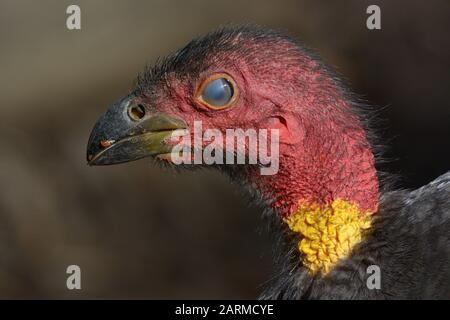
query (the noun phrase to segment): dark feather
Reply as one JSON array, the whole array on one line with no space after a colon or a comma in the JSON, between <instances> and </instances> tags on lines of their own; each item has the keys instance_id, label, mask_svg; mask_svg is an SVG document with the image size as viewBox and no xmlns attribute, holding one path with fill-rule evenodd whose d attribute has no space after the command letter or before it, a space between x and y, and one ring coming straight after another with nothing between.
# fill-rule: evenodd
<instances>
[{"instance_id":1,"label":"dark feather","mask_svg":"<svg viewBox=\"0 0 450 320\"><path fill-rule=\"evenodd\" d=\"M318 276L311 278L306 268L298 265L298 253L295 249L295 237L285 230L284 255L280 260L280 268L276 277L261 298L268 299L450 299L450 171L425 186L413 191L397 191L386 193L381 198L380 209L375 218L371 231L347 259L343 260L325 277ZM371 265L378 265L381 271L381 289L371 289L367 288L367 267ZM284 228L279 222L279 227Z\"/></svg>"}]
</instances>

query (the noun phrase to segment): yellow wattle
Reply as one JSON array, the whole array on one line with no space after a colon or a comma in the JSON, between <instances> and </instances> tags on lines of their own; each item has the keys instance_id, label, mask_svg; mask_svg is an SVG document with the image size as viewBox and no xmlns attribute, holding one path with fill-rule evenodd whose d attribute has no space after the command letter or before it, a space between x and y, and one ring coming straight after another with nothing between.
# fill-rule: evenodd
<instances>
[{"instance_id":1,"label":"yellow wattle","mask_svg":"<svg viewBox=\"0 0 450 320\"><path fill-rule=\"evenodd\" d=\"M370 212L361 212L356 204L340 199L336 199L330 205L322 206L305 202L300 202L296 211L284 220L288 225L291 230L300 234L301 238L298 244L298 248L303 255L303 264L306 266L314 273L319 271L324 274L328 273L337 262L340 259L349 255L352 249L357 243L361 241L364 230L370 228L372 219Z\"/></svg>"}]
</instances>

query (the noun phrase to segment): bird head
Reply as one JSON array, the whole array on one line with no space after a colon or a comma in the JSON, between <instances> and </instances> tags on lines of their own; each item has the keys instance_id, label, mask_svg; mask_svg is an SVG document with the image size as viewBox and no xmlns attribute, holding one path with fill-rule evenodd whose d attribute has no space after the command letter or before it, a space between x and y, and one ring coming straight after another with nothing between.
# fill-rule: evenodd
<instances>
[{"instance_id":1,"label":"bird head","mask_svg":"<svg viewBox=\"0 0 450 320\"><path fill-rule=\"evenodd\" d=\"M153 155L163 155L172 151L166 138L175 130L188 128L193 135L194 122L201 122L203 131L210 129L216 129L223 133L228 129L236 128L247 129L265 129L276 128L281 130L283 141L288 143L300 139L294 103L296 84L286 79L295 77L294 73L288 76L283 70L295 63L302 67L307 61L295 61L295 57L283 52L293 45L273 32L251 28L224 28L205 37L191 42L184 48L147 69L139 76L135 90L108 109L95 126L89 140L87 160L92 165L103 165L125 162Z\"/></svg>"},{"instance_id":2,"label":"bird head","mask_svg":"<svg viewBox=\"0 0 450 320\"><path fill-rule=\"evenodd\" d=\"M217 130L225 136L228 128L277 130L279 145L279 169L275 175L262 175L258 168L260 163L241 166L229 165L229 171L259 193L267 204L284 218L292 216L303 205L325 206L341 200L357 206L360 212L376 212L378 204L378 182L374 165L374 159L361 122L354 110L355 105L337 80L317 58L294 40L270 30L254 27L226 27L191 42L181 50L145 70L138 78L136 87L130 94L111 106L95 125L88 143L87 157L89 165L104 165L130 161L149 156L156 156L167 160L173 149L172 133L182 130L194 134L195 121L202 121L202 133L209 129ZM245 153L251 149L249 143L245 140ZM200 148L206 148L203 141Z\"/></svg>"}]
</instances>

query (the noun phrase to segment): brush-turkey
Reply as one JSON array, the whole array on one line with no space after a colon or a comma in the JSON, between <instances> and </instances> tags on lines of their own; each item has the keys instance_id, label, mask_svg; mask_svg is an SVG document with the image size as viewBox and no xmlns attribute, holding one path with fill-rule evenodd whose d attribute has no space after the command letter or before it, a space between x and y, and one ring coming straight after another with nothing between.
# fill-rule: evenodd
<instances>
[{"instance_id":1,"label":"brush-turkey","mask_svg":"<svg viewBox=\"0 0 450 320\"><path fill-rule=\"evenodd\" d=\"M87 155L89 165L104 165L130 161L149 156L170 162L174 143L172 139L174 131L187 130L193 136L194 121L202 121L202 130L215 129L225 134L229 128L277 129L279 134L279 169L275 175L261 174L262 164L212 164L250 190L261 202L268 213L274 217L281 241L277 253L277 274L261 297L271 299L335 299L450 298L450 171L422 188L412 191L383 189L375 164L373 135L364 112L365 107L315 55L291 38L263 28L246 26L242 27L225 27L193 41L179 51L147 69L139 76L135 90L109 108L96 124L89 139ZM378 267L381 287L368 286L371 266ZM244 141L244 153L250 152L249 139Z\"/></svg>"}]
</instances>

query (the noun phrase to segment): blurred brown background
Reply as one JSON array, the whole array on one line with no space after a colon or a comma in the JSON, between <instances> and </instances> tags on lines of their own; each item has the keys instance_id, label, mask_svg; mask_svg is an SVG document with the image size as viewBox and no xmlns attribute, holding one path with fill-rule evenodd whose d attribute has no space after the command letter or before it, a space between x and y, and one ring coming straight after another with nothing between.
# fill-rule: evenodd
<instances>
[{"instance_id":1,"label":"blurred brown background","mask_svg":"<svg viewBox=\"0 0 450 320\"><path fill-rule=\"evenodd\" d=\"M146 64L179 48L192 38L225 23L256 23L288 31L315 49L349 81L355 91L379 106L388 106L381 114L387 120L382 131L384 141L390 145L388 156L398 159L387 165L387 169L404 177L398 186L411 188L420 186L450 169L450 86L449 1L360 1L289 1L167 1L47 1L1 0L0 5L0 256L0 298L254 298L261 290L261 286L272 274L270 239L257 209L246 205L245 196L235 191L225 178L214 172L176 174L153 167L146 160L119 166L89 168L85 162L85 148L92 125L109 104L128 92L136 75ZM69 4L79 4L82 11L82 31L68 31L65 26L66 9ZM369 4L378 4L382 10L382 31L370 31L365 28L366 9ZM66 290L66 266L77 263L82 269L82 291Z\"/></svg>"}]
</instances>

